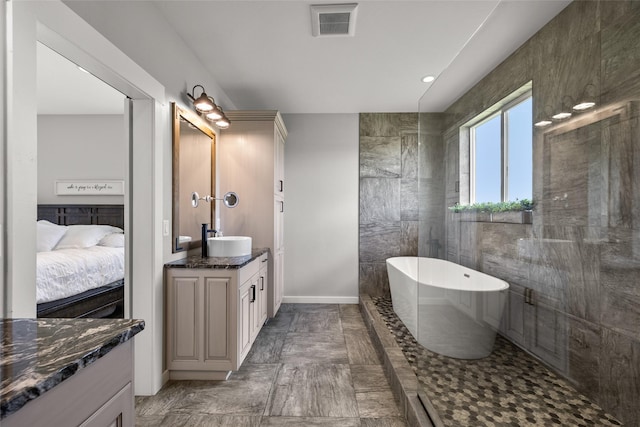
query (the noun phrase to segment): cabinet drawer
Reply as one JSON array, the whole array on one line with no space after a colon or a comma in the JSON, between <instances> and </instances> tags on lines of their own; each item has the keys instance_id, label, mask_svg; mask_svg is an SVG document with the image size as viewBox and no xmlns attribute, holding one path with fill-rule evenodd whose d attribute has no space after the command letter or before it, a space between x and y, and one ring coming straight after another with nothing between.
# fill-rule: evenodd
<instances>
[{"instance_id":1,"label":"cabinet drawer","mask_svg":"<svg viewBox=\"0 0 640 427\"><path fill-rule=\"evenodd\" d=\"M240 286L246 282L246 281L251 279L251 277L257 274L259 270L260 263L259 259L256 259L251 262L240 269L238 273L238 283Z\"/></svg>"}]
</instances>

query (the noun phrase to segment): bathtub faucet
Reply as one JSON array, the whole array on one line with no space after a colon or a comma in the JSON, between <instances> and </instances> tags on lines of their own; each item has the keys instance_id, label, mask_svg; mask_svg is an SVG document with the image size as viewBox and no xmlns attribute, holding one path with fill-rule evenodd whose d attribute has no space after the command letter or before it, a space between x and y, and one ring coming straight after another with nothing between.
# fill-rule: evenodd
<instances>
[{"instance_id":1,"label":"bathtub faucet","mask_svg":"<svg viewBox=\"0 0 640 427\"><path fill-rule=\"evenodd\" d=\"M207 240L209 233L213 233L213 236L216 237L217 231L218 230L213 229L209 229L209 224L203 222L201 232L202 249L201 254L202 252L202 257L204 258L208 257L208 247Z\"/></svg>"}]
</instances>

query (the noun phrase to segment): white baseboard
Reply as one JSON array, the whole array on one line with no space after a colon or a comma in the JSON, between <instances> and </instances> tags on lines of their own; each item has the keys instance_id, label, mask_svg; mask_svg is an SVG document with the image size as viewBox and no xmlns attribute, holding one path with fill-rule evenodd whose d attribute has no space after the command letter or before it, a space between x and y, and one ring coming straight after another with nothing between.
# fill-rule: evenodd
<instances>
[{"instance_id":1,"label":"white baseboard","mask_svg":"<svg viewBox=\"0 0 640 427\"><path fill-rule=\"evenodd\" d=\"M305 303L332 304L359 304L359 297L343 297L333 296L335 297L327 296L284 296L282 302L285 303Z\"/></svg>"}]
</instances>

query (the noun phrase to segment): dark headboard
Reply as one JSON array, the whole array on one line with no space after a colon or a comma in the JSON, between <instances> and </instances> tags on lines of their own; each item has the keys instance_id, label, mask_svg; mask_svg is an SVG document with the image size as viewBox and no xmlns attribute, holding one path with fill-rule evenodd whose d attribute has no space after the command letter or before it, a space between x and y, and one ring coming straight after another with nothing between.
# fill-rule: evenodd
<instances>
[{"instance_id":1,"label":"dark headboard","mask_svg":"<svg viewBox=\"0 0 640 427\"><path fill-rule=\"evenodd\" d=\"M94 224L111 225L124 229L124 205L56 205L44 204L37 207L37 220L46 220L59 225Z\"/></svg>"}]
</instances>

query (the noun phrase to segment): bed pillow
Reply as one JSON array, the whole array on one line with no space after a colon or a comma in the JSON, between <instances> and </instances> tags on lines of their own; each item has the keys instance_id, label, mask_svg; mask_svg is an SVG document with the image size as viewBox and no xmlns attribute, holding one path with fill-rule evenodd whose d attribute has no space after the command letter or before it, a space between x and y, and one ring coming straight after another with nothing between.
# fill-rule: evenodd
<instances>
[{"instance_id":1,"label":"bed pillow","mask_svg":"<svg viewBox=\"0 0 640 427\"><path fill-rule=\"evenodd\" d=\"M52 250L65 234L67 227L58 225L45 220L41 220L37 222L37 252L47 252Z\"/></svg>"},{"instance_id":2,"label":"bed pillow","mask_svg":"<svg viewBox=\"0 0 640 427\"><path fill-rule=\"evenodd\" d=\"M124 233L111 233L105 236L99 241L98 246L103 246L107 247L120 248L124 247L125 242L124 237Z\"/></svg>"},{"instance_id":3,"label":"bed pillow","mask_svg":"<svg viewBox=\"0 0 640 427\"><path fill-rule=\"evenodd\" d=\"M95 246L99 243L102 238L109 234L116 232L122 233L124 231L119 228L106 225L72 225L67 227L67 231L55 247L54 250L64 249L85 248Z\"/></svg>"}]
</instances>

